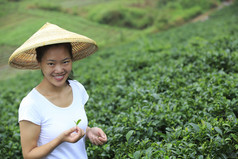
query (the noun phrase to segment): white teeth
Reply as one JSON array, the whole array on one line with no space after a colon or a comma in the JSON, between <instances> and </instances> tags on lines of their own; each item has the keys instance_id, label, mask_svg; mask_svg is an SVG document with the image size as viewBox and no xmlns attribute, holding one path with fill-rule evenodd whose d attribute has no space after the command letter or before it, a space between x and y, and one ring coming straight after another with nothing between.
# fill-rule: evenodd
<instances>
[{"instance_id":1,"label":"white teeth","mask_svg":"<svg viewBox=\"0 0 238 159\"><path fill-rule=\"evenodd\" d=\"M55 76L56 79L60 79L64 77L62 76Z\"/></svg>"}]
</instances>

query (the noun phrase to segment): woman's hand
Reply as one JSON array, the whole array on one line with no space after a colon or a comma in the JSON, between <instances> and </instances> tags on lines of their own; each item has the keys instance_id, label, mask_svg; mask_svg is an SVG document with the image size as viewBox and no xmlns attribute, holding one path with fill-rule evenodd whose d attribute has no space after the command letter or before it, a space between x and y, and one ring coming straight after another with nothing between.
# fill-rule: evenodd
<instances>
[{"instance_id":1,"label":"woman's hand","mask_svg":"<svg viewBox=\"0 0 238 159\"><path fill-rule=\"evenodd\" d=\"M75 127L74 127L70 129L65 131L58 137L60 141L65 142L75 143L76 142L80 140L85 134L85 132L77 126Z\"/></svg>"},{"instance_id":2,"label":"woman's hand","mask_svg":"<svg viewBox=\"0 0 238 159\"><path fill-rule=\"evenodd\" d=\"M88 127L86 132L86 136L90 141L92 144L97 145L102 145L107 142L107 137L106 135L103 131L103 130L97 127L90 128Z\"/></svg>"},{"instance_id":3,"label":"woman's hand","mask_svg":"<svg viewBox=\"0 0 238 159\"><path fill-rule=\"evenodd\" d=\"M70 129L65 131L59 135L59 136L48 143L40 146L37 146L37 142L40 134L41 128L40 126L28 121L24 120L19 122L20 127L20 131L23 156L25 158L34 158L34 159L38 158L42 158L46 156L50 153L59 145L63 142L67 142L74 143L80 140L85 134L83 130L78 127L74 127Z\"/></svg>"}]
</instances>

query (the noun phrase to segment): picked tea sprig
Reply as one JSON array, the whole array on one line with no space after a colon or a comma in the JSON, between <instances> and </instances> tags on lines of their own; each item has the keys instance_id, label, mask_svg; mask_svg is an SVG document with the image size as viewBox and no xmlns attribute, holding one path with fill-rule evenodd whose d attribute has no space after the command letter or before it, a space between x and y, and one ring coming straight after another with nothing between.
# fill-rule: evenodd
<instances>
[{"instance_id":1,"label":"picked tea sprig","mask_svg":"<svg viewBox=\"0 0 238 159\"><path fill-rule=\"evenodd\" d=\"M80 123L81 119L78 119L76 123L76 121L74 121L76 125L76 126Z\"/></svg>"}]
</instances>

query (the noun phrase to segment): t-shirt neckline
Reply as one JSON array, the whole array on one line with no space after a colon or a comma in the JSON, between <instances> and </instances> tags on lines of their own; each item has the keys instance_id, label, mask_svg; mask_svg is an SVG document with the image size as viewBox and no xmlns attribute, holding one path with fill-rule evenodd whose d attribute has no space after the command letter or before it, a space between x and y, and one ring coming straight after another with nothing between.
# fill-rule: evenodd
<instances>
[{"instance_id":1,"label":"t-shirt neckline","mask_svg":"<svg viewBox=\"0 0 238 159\"><path fill-rule=\"evenodd\" d=\"M74 86L73 88L70 81L69 83L70 88L71 86L73 96L73 100L72 100L71 104L65 107L61 107L54 104L50 101L43 95L35 88L33 88L33 91L41 98L51 106L54 108L59 109L70 109L74 104L75 99L75 95Z\"/></svg>"}]
</instances>

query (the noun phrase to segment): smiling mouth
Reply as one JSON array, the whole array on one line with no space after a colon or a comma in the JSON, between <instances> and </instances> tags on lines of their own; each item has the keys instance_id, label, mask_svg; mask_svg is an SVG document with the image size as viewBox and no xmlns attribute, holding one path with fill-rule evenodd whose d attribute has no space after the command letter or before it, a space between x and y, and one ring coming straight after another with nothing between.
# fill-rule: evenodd
<instances>
[{"instance_id":1,"label":"smiling mouth","mask_svg":"<svg viewBox=\"0 0 238 159\"><path fill-rule=\"evenodd\" d=\"M58 75L53 77L58 81L59 81L64 79L64 75Z\"/></svg>"}]
</instances>

